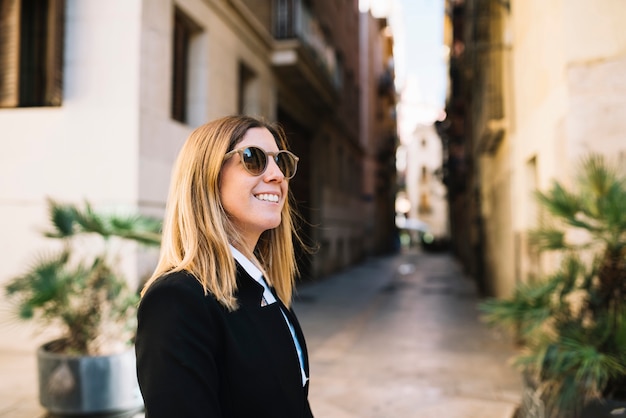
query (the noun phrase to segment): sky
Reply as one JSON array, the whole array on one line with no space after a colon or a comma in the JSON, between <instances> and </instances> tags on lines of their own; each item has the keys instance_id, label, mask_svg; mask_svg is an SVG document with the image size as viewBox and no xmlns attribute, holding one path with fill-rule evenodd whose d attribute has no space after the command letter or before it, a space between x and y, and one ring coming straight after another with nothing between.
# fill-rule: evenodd
<instances>
[{"instance_id":1,"label":"sky","mask_svg":"<svg viewBox=\"0 0 626 418\"><path fill-rule=\"evenodd\" d=\"M408 83L412 81L418 84L421 99L428 103L442 106L445 98L445 78L446 72L444 56L443 33L443 0L398 0L400 11L393 19L400 20L399 24L404 32L404 40L397 38L398 48L402 49L406 74L399 74L406 76L405 80L398 81Z\"/></svg>"},{"instance_id":2,"label":"sky","mask_svg":"<svg viewBox=\"0 0 626 418\"><path fill-rule=\"evenodd\" d=\"M395 48L394 55L396 78L396 85L401 96L399 107L399 130L413 130L416 124L430 124L440 117L445 104L445 93L447 70L443 40L444 0L359 0L362 12L370 7L375 16L388 16L394 35Z\"/></svg>"}]
</instances>

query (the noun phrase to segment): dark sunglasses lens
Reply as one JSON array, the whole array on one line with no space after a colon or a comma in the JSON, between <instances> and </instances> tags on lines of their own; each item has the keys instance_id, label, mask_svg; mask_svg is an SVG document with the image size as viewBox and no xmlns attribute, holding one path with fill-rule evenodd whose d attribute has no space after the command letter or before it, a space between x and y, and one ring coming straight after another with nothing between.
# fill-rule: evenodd
<instances>
[{"instance_id":1,"label":"dark sunglasses lens","mask_svg":"<svg viewBox=\"0 0 626 418\"><path fill-rule=\"evenodd\" d=\"M279 152L275 157L276 163L283 174L287 178L291 178L295 173L296 165L296 161L290 153L284 152Z\"/></svg>"},{"instance_id":2,"label":"dark sunglasses lens","mask_svg":"<svg viewBox=\"0 0 626 418\"><path fill-rule=\"evenodd\" d=\"M267 162L267 156L264 151L258 148L254 147L249 147L244 149L242 153L242 161L246 168L251 174L255 175L259 175L265 170Z\"/></svg>"}]
</instances>

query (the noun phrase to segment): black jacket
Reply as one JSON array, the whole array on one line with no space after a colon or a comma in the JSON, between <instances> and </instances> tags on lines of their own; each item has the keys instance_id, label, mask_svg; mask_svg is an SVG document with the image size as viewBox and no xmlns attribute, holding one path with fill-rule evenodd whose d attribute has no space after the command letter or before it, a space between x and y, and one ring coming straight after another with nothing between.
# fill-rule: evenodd
<instances>
[{"instance_id":1,"label":"black jacket","mask_svg":"<svg viewBox=\"0 0 626 418\"><path fill-rule=\"evenodd\" d=\"M311 418L312 414L308 400L308 382L303 388L299 361L291 334L281 311L281 307L293 325L305 359L304 367L308 377L308 357L303 333L293 312L279 302L261 307L263 287L247 274L241 266L237 265L237 276L239 309L233 312L227 310L210 294L206 297L199 282L189 273L178 272L163 276L153 283L139 304L136 346L138 378L146 409L146 418L263 418Z\"/></svg>"}]
</instances>

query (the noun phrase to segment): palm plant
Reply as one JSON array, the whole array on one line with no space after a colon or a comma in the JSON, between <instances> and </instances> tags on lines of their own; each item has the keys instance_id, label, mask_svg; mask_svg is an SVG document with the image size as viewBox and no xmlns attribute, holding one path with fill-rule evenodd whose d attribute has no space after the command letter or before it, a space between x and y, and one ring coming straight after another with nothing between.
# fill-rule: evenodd
<instances>
[{"instance_id":1,"label":"palm plant","mask_svg":"<svg viewBox=\"0 0 626 418\"><path fill-rule=\"evenodd\" d=\"M52 230L44 232L44 236L62 241L59 251L37 257L34 263L25 273L10 280L5 289L10 299L16 303L19 316L23 319L36 320L46 325L59 325L64 329L63 336L51 349L66 353L86 355L94 355L119 351L132 340L134 333L135 308L138 300L138 293L129 287L126 280L116 272L115 266L120 260L115 250L120 250L119 244L124 241L132 241L151 246L159 246L161 221L146 216L132 215L105 214L94 211L88 202L82 209L70 204L61 204L49 199L49 213Z\"/></svg>"},{"instance_id":2,"label":"palm plant","mask_svg":"<svg viewBox=\"0 0 626 418\"><path fill-rule=\"evenodd\" d=\"M504 299L488 299L480 307L488 324L495 326L504 326L515 331L522 348L514 363L536 383L551 417L578 417L586 404L595 399L626 399L626 175L600 155L590 155L582 160L580 173L573 189L569 190L557 181L547 193L536 192L538 200L551 216L549 222L545 222L530 234L531 243L541 252L557 253L560 259L560 267L549 276L520 283L511 297Z\"/></svg>"}]
</instances>

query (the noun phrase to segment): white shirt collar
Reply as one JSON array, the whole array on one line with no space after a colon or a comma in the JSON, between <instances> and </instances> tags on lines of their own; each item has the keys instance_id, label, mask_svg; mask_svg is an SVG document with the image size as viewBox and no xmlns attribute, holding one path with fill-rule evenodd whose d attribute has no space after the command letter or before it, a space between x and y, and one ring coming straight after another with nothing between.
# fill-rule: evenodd
<instances>
[{"instance_id":1,"label":"white shirt collar","mask_svg":"<svg viewBox=\"0 0 626 418\"><path fill-rule=\"evenodd\" d=\"M271 292L267 283L263 278L263 274L261 270L244 255L238 250L230 244L229 245L232 254L235 259L253 279L263 286L264 290L263 296L267 304L271 304L277 301Z\"/></svg>"},{"instance_id":2,"label":"white shirt collar","mask_svg":"<svg viewBox=\"0 0 626 418\"><path fill-rule=\"evenodd\" d=\"M261 270L244 255L238 250L230 244L229 245L232 254L236 260L253 279L260 283L261 283L262 279L262 274Z\"/></svg>"}]
</instances>

